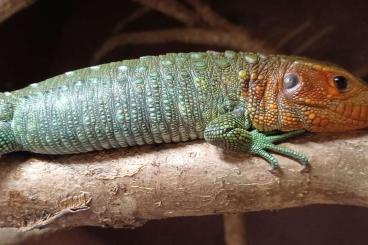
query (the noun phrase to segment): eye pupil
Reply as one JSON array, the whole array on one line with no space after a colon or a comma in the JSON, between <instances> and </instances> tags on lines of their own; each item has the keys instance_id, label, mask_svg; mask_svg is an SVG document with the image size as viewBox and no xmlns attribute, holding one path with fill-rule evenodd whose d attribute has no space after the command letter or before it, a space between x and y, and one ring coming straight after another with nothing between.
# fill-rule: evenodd
<instances>
[{"instance_id":1,"label":"eye pupil","mask_svg":"<svg viewBox=\"0 0 368 245\"><path fill-rule=\"evenodd\" d=\"M346 89L347 87L347 79L343 76L335 76L333 79L335 85L337 89L342 90Z\"/></svg>"},{"instance_id":2,"label":"eye pupil","mask_svg":"<svg viewBox=\"0 0 368 245\"><path fill-rule=\"evenodd\" d=\"M287 74L284 78L284 88L289 89L290 89L294 87L298 84L299 84L299 79L297 75L293 74Z\"/></svg>"}]
</instances>

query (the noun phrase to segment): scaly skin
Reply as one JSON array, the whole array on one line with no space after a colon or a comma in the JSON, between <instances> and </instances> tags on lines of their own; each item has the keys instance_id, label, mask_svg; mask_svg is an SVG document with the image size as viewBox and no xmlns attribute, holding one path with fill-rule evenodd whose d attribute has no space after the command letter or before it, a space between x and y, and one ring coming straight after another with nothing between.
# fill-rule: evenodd
<instances>
[{"instance_id":1,"label":"scaly skin","mask_svg":"<svg viewBox=\"0 0 368 245\"><path fill-rule=\"evenodd\" d=\"M304 166L309 166L307 157L301 153L273 144L308 130L314 132L342 131L368 127L368 88L366 84L346 71L334 65L304 58L275 55L266 56L262 54L227 52L223 53L212 52L183 54L170 54L112 63L78 70L61 75L10 93L0 93L0 154L16 151L28 151L47 154L66 154L146 144L165 143L202 139L226 149L247 152L260 156L270 163L273 169L278 166L277 160L267 151L280 153L295 159Z\"/></svg>"}]
</instances>

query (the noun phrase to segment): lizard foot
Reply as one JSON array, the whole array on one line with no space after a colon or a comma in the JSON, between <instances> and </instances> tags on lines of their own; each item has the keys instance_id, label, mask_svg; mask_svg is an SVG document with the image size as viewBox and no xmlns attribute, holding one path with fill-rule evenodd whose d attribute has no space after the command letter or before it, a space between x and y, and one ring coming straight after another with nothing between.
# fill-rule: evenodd
<instances>
[{"instance_id":1,"label":"lizard foot","mask_svg":"<svg viewBox=\"0 0 368 245\"><path fill-rule=\"evenodd\" d=\"M249 146L249 152L253 154L261 157L269 163L271 167L271 171L273 171L279 167L277 159L267 151L272 151L279 154L283 155L295 160L303 166L303 169L300 171L303 173L309 172L311 168L308 159L304 154L282 146L276 145L274 143L294 136L302 133L302 131L296 131L275 135L268 136L255 130L250 132L251 142Z\"/></svg>"},{"instance_id":2,"label":"lizard foot","mask_svg":"<svg viewBox=\"0 0 368 245\"><path fill-rule=\"evenodd\" d=\"M304 130L293 131L285 133L274 133L268 134L262 133L256 130L249 131L249 124L244 117L240 117L232 114L226 114L217 118L208 124L205 130L204 135L205 140L210 143L219 147L233 151L247 152L259 156L267 161L271 167L270 172L280 174L281 172L276 158L268 152L271 151L283 155L284 155L297 161L304 167L303 172L307 172L310 168L308 158L303 154L279 145L274 144L294 136L302 134Z\"/></svg>"}]
</instances>

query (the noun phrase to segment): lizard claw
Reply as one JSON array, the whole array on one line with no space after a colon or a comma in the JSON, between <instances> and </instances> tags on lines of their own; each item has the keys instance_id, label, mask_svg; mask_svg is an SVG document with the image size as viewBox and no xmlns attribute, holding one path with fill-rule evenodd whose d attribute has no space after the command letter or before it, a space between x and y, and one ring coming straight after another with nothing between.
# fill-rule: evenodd
<instances>
[{"instance_id":1,"label":"lizard claw","mask_svg":"<svg viewBox=\"0 0 368 245\"><path fill-rule=\"evenodd\" d=\"M304 174L305 173L309 173L311 170L312 169L311 164L308 164L304 165L304 166L300 171L300 173Z\"/></svg>"},{"instance_id":2,"label":"lizard claw","mask_svg":"<svg viewBox=\"0 0 368 245\"><path fill-rule=\"evenodd\" d=\"M270 168L269 171L269 172L275 176L279 177L282 176L283 173L281 167L280 169L279 165L277 165L275 166Z\"/></svg>"}]
</instances>

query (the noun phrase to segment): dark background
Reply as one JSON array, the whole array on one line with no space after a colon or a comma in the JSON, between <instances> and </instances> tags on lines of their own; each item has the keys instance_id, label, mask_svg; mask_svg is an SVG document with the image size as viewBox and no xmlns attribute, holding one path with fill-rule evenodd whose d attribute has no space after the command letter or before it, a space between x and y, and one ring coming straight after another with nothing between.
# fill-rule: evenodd
<instances>
[{"instance_id":1,"label":"dark background","mask_svg":"<svg viewBox=\"0 0 368 245\"><path fill-rule=\"evenodd\" d=\"M114 27L130 13L140 7L138 3L127 1L68 0L58 1L40 0L33 5L0 24L0 90L4 91L16 89L61 73L90 65L93 55L103 42L112 35ZM279 53L296 54L330 61L345 67L363 77L368 78L368 3L364 0L350 1L294 1L265 1L217 0L208 2L217 12L234 23L244 25L254 37L265 41L269 46L277 48ZM249 244L312 244L316 245L323 244L368 244L368 210L362 208L330 206L314 206L280 211L267 211L247 214ZM179 218L150 222L141 228L134 230L122 230L91 228L81 228L50 234L24 243L29 244L157 244L163 245L172 244L224 244L222 222L221 216ZM221 51L225 48L175 43L152 45L136 45L121 47L111 52L102 59L101 63L166 52L195 51L213 49ZM183 26L182 24L157 12L153 11L123 28L124 32L158 29ZM292 31L302 25L307 26L301 33L280 47L280 42Z\"/></svg>"}]
</instances>

